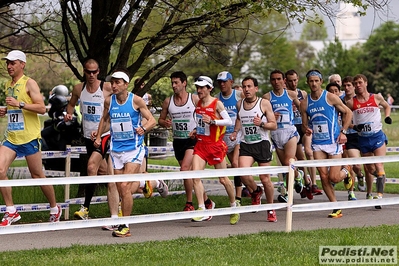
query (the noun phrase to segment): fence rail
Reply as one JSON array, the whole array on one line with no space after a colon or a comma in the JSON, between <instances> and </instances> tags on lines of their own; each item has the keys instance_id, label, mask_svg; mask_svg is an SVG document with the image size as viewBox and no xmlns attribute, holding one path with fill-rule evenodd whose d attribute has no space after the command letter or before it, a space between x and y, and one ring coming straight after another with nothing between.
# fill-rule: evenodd
<instances>
[{"instance_id":1,"label":"fence rail","mask_svg":"<svg viewBox=\"0 0 399 266\"><path fill-rule=\"evenodd\" d=\"M388 205L399 204L399 197L374 200L372 201L362 200L347 202L334 202L299 204L293 204L293 186L288 186L288 195L289 201L286 203L277 203L252 206L246 206L231 208L222 208L211 210L187 212L175 212L156 214L131 216L115 218L108 218L94 219L82 221L62 221L58 223L37 223L0 227L0 234L8 234L70 229L94 227L106 225L119 224L125 223L129 224L186 219L200 216L204 214L215 216L266 210L287 208L286 232L292 231L292 212L298 212L327 210L337 208L355 208L379 205ZM116 182L156 180L162 179L167 180L179 180L191 178L212 178L222 176L233 176L266 174L275 175L279 173L288 173L289 183L293 185L294 175L294 168L301 166L332 166L350 164L364 164L382 162L395 162L399 161L399 155L324 160L297 161L291 160L289 166L275 166L221 169L215 169L204 171L195 171L173 172L167 175L159 173L123 175L90 176L70 177L69 168L72 149L67 149L66 171L67 177L63 177L40 179L8 180L0 180L0 187L12 187L50 185L64 185L67 189L65 195L65 204L69 199L69 184L108 183L110 179Z\"/></svg>"}]
</instances>

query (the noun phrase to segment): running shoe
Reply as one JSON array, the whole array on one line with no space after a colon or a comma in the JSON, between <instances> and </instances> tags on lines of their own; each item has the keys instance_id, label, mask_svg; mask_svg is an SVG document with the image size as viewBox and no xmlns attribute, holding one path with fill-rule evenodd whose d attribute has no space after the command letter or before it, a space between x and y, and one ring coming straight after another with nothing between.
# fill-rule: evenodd
<instances>
[{"instance_id":1,"label":"running shoe","mask_svg":"<svg viewBox=\"0 0 399 266\"><path fill-rule=\"evenodd\" d=\"M341 218L343 215L341 210L339 209L334 209L328 216L328 218Z\"/></svg>"},{"instance_id":2,"label":"running shoe","mask_svg":"<svg viewBox=\"0 0 399 266\"><path fill-rule=\"evenodd\" d=\"M288 202L288 194L283 195L279 194L281 195L278 195L277 199L279 202L286 203Z\"/></svg>"},{"instance_id":3,"label":"running shoe","mask_svg":"<svg viewBox=\"0 0 399 266\"><path fill-rule=\"evenodd\" d=\"M168 195L168 185L162 180L158 180L159 182L159 186L158 184L157 190L161 196L161 197L166 198Z\"/></svg>"},{"instance_id":4,"label":"running shoe","mask_svg":"<svg viewBox=\"0 0 399 266\"><path fill-rule=\"evenodd\" d=\"M195 222L208 221L212 219L212 216L205 216L201 217L196 217L192 218L192 221ZM205 210L201 207L200 206L197 210L202 211L200 210Z\"/></svg>"},{"instance_id":5,"label":"running shoe","mask_svg":"<svg viewBox=\"0 0 399 266\"><path fill-rule=\"evenodd\" d=\"M302 191L301 194L301 198L303 197L304 199L303 194L304 192L305 196L306 197L310 200L312 200L314 196L313 197L312 188L310 186L306 185Z\"/></svg>"},{"instance_id":6,"label":"running shoe","mask_svg":"<svg viewBox=\"0 0 399 266\"><path fill-rule=\"evenodd\" d=\"M306 198L306 197L310 200L314 199L313 198L312 187L310 182L309 184L305 185L303 189L300 193L301 198Z\"/></svg>"},{"instance_id":7,"label":"running shoe","mask_svg":"<svg viewBox=\"0 0 399 266\"><path fill-rule=\"evenodd\" d=\"M209 200L210 201L206 201L205 204L205 208L210 210L214 209L216 205L215 202L214 202L208 198ZM208 216L210 217L206 220L208 221L212 219L212 216Z\"/></svg>"},{"instance_id":8,"label":"running shoe","mask_svg":"<svg viewBox=\"0 0 399 266\"><path fill-rule=\"evenodd\" d=\"M366 195L366 199L371 200L369 199L373 199L373 197L371 193L367 193Z\"/></svg>"},{"instance_id":9,"label":"running shoe","mask_svg":"<svg viewBox=\"0 0 399 266\"><path fill-rule=\"evenodd\" d=\"M102 226L102 230L111 231L113 231L119 228L119 225L108 225L106 226Z\"/></svg>"},{"instance_id":10,"label":"running shoe","mask_svg":"<svg viewBox=\"0 0 399 266\"><path fill-rule=\"evenodd\" d=\"M352 180L350 172L351 172L351 167L350 165L346 165L342 167L344 168L343 169L346 173L346 177L344 179L344 185L345 189L349 190L350 189L351 189L353 183Z\"/></svg>"},{"instance_id":11,"label":"running shoe","mask_svg":"<svg viewBox=\"0 0 399 266\"><path fill-rule=\"evenodd\" d=\"M58 205L57 204L58 212L55 214L50 214L49 222L54 223L59 222L62 214L62 210L60 206Z\"/></svg>"},{"instance_id":12,"label":"running shoe","mask_svg":"<svg viewBox=\"0 0 399 266\"><path fill-rule=\"evenodd\" d=\"M267 221L270 222L277 222L277 218L275 210L270 210L269 212L268 210Z\"/></svg>"},{"instance_id":13,"label":"running shoe","mask_svg":"<svg viewBox=\"0 0 399 266\"><path fill-rule=\"evenodd\" d=\"M348 191L348 201L357 200L357 199L354 192L352 191Z\"/></svg>"},{"instance_id":14,"label":"running shoe","mask_svg":"<svg viewBox=\"0 0 399 266\"><path fill-rule=\"evenodd\" d=\"M143 189L141 190L143 190L143 194L145 197L146 198L150 198L152 196L153 190L151 183L151 181L145 181L145 184Z\"/></svg>"},{"instance_id":15,"label":"running shoe","mask_svg":"<svg viewBox=\"0 0 399 266\"><path fill-rule=\"evenodd\" d=\"M240 214L238 213L236 214L231 214L230 217L230 224L233 225L237 224L240 219ZM241 206L238 200L234 201L236 202L236 207L240 207Z\"/></svg>"},{"instance_id":16,"label":"running shoe","mask_svg":"<svg viewBox=\"0 0 399 266\"><path fill-rule=\"evenodd\" d=\"M205 202L205 208L208 209L214 209L216 205L214 201L213 203L213 201L209 199L210 202L206 203L208 202Z\"/></svg>"},{"instance_id":17,"label":"running shoe","mask_svg":"<svg viewBox=\"0 0 399 266\"><path fill-rule=\"evenodd\" d=\"M257 190L252 192L251 195L252 203L250 204L255 205L260 205L261 203L261 199L263 192L263 191L261 187L257 186Z\"/></svg>"},{"instance_id":18,"label":"running shoe","mask_svg":"<svg viewBox=\"0 0 399 266\"><path fill-rule=\"evenodd\" d=\"M251 197L251 193L249 192L248 188L244 187L246 188L243 188L242 193L242 197Z\"/></svg>"},{"instance_id":19,"label":"running shoe","mask_svg":"<svg viewBox=\"0 0 399 266\"><path fill-rule=\"evenodd\" d=\"M13 213L5 212L4 217L2 219L0 226L9 226L13 223L19 221L21 218L20 213L19 215L18 211L16 211Z\"/></svg>"},{"instance_id":20,"label":"running shoe","mask_svg":"<svg viewBox=\"0 0 399 266\"><path fill-rule=\"evenodd\" d=\"M124 224L120 225L119 225L118 229L117 229L112 232L112 236L117 237L130 237L131 235L129 227L128 227Z\"/></svg>"},{"instance_id":21,"label":"running shoe","mask_svg":"<svg viewBox=\"0 0 399 266\"><path fill-rule=\"evenodd\" d=\"M74 217L77 219L88 220L88 215L89 213L88 208L87 208L82 205L81 205L80 209L74 213Z\"/></svg>"},{"instance_id":22,"label":"running shoe","mask_svg":"<svg viewBox=\"0 0 399 266\"><path fill-rule=\"evenodd\" d=\"M195 209L193 205L188 203L187 202L183 210L184 211L194 211Z\"/></svg>"},{"instance_id":23,"label":"running shoe","mask_svg":"<svg viewBox=\"0 0 399 266\"><path fill-rule=\"evenodd\" d=\"M374 196L373 199L382 199L382 197L380 196ZM376 207L375 205L375 209L382 209L381 205L377 205Z\"/></svg>"},{"instance_id":24,"label":"running shoe","mask_svg":"<svg viewBox=\"0 0 399 266\"><path fill-rule=\"evenodd\" d=\"M303 180L304 172L302 170L298 170L298 175L294 180L294 188L297 193L301 193L303 189L304 185L303 187Z\"/></svg>"},{"instance_id":25,"label":"running shoe","mask_svg":"<svg viewBox=\"0 0 399 266\"><path fill-rule=\"evenodd\" d=\"M364 178L363 174L362 176L357 176L358 183L357 184L357 189L362 192L365 192L366 191L366 187L364 179Z\"/></svg>"},{"instance_id":26,"label":"running shoe","mask_svg":"<svg viewBox=\"0 0 399 266\"><path fill-rule=\"evenodd\" d=\"M313 184L312 187L312 193L315 195L323 195L323 191L319 189L317 185L315 184Z\"/></svg>"},{"instance_id":27,"label":"running shoe","mask_svg":"<svg viewBox=\"0 0 399 266\"><path fill-rule=\"evenodd\" d=\"M307 197L306 193L306 189L303 189L300 193L301 198L306 198Z\"/></svg>"}]
</instances>

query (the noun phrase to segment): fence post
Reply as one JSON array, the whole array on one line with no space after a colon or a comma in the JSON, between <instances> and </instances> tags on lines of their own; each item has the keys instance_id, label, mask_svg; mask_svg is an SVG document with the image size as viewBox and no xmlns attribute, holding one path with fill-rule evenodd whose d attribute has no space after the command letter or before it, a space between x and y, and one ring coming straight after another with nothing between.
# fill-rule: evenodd
<instances>
[{"instance_id":1,"label":"fence post","mask_svg":"<svg viewBox=\"0 0 399 266\"><path fill-rule=\"evenodd\" d=\"M66 148L67 156L66 154L65 163L65 177L70 177L71 159L71 145L67 145ZM64 202L67 202L70 198L70 185L68 184L66 184L64 190ZM65 220L69 220L69 207L66 207L64 214L64 216Z\"/></svg>"},{"instance_id":2,"label":"fence post","mask_svg":"<svg viewBox=\"0 0 399 266\"><path fill-rule=\"evenodd\" d=\"M295 160L291 158L289 161L289 168L287 184L288 194L287 210L286 221L286 232L291 232L292 230L292 216L293 196L293 192L294 176L295 171L294 173L295 166L292 164L296 161Z\"/></svg>"}]
</instances>

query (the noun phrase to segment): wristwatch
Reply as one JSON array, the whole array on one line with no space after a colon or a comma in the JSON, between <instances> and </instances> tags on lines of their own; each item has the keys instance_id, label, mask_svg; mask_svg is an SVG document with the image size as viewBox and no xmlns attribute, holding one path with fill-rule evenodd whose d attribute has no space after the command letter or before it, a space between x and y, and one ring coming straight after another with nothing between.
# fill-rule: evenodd
<instances>
[{"instance_id":1,"label":"wristwatch","mask_svg":"<svg viewBox=\"0 0 399 266\"><path fill-rule=\"evenodd\" d=\"M25 103L24 102L20 102L19 105L19 109L23 109L25 107Z\"/></svg>"},{"instance_id":2,"label":"wristwatch","mask_svg":"<svg viewBox=\"0 0 399 266\"><path fill-rule=\"evenodd\" d=\"M343 129L340 131L344 134L347 134L347 130Z\"/></svg>"},{"instance_id":3,"label":"wristwatch","mask_svg":"<svg viewBox=\"0 0 399 266\"><path fill-rule=\"evenodd\" d=\"M264 126L264 122L261 122L260 127L263 128Z\"/></svg>"},{"instance_id":4,"label":"wristwatch","mask_svg":"<svg viewBox=\"0 0 399 266\"><path fill-rule=\"evenodd\" d=\"M143 126L139 126L144 130L142 131L146 132L146 128Z\"/></svg>"}]
</instances>

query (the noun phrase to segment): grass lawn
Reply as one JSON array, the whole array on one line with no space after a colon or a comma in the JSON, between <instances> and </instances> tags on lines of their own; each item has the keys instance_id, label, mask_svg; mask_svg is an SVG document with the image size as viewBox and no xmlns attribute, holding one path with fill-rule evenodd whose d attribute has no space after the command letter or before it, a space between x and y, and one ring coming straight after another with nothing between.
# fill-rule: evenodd
<instances>
[{"instance_id":1,"label":"grass lawn","mask_svg":"<svg viewBox=\"0 0 399 266\"><path fill-rule=\"evenodd\" d=\"M389 245L394 246L398 245L399 226L382 226L377 227L355 228L349 230L331 229L326 229L310 231L297 231L289 233L279 232L266 232L255 234L233 236L226 238L184 238L168 241L153 241L144 243L91 246L81 246L77 245L69 248L59 248L13 252L1 252L0 260L10 265L100 265L205 265L296 265L300 266L307 265L318 265L319 246L326 245L366 246L368 245L385 246Z\"/></svg>"}]
</instances>

